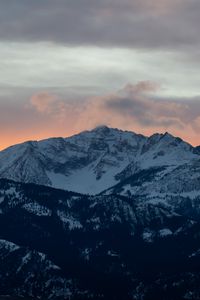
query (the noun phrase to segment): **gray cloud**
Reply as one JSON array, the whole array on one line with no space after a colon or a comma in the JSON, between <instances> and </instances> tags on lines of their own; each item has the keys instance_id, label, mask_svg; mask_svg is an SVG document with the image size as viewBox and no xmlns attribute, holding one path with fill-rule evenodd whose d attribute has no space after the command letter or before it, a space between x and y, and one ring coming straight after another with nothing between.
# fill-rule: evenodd
<instances>
[{"instance_id":1,"label":"gray cloud","mask_svg":"<svg viewBox=\"0 0 200 300\"><path fill-rule=\"evenodd\" d=\"M126 118L129 123L131 119L138 124L145 127L161 127L165 129L171 129L175 128L180 129L190 126L194 132L199 132L200 128L199 119L200 121L200 101L199 97L193 98L184 98L166 99L163 97L158 97L156 94L152 95L149 93L155 91L153 88L157 86L152 83L148 82L141 82L135 85L128 84L120 93L121 94L112 95L105 100L103 104L112 114L115 113Z\"/></svg>"},{"instance_id":2,"label":"gray cloud","mask_svg":"<svg viewBox=\"0 0 200 300\"><path fill-rule=\"evenodd\" d=\"M125 0L121 1L117 0L78 0L74 1L68 0L36 0L32 1L22 0L14 0L10 1L0 0L0 40L30 41L47 41L75 45L92 45L113 47L156 48L180 48L186 51L200 44L199 27L199 22L200 2L197 0L147 0Z\"/></svg>"}]
</instances>

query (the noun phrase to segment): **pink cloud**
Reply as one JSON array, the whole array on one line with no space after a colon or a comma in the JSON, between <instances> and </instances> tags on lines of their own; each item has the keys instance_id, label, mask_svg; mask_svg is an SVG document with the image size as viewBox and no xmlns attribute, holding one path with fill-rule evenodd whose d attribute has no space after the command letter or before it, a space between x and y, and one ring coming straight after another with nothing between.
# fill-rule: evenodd
<instances>
[{"instance_id":1,"label":"pink cloud","mask_svg":"<svg viewBox=\"0 0 200 300\"><path fill-rule=\"evenodd\" d=\"M163 99L158 97L158 92L161 88L159 84L148 81L143 81L135 84L128 84L122 89L111 94L92 98L81 102L77 102L61 99L57 96L46 93L42 93L35 95L31 98L31 105L39 113L45 115L47 119L54 120L54 124L58 126L65 126L66 135L95 127L100 124L106 124L110 126L122 128L139 132L147 135L157 132L169 131L176 135L178 135L194 144L200 144L198 134L200 127L200 103L196 100L187 99L185 102L178 99Z\"/></svg>"},{"instance_id":2,"label":"pink cloud","mask_svg":"<svg viewBox=\"0 0 200 300\"><path fill-rule=\"evenodd\" d=\"M30 102L33 107L39 112L41 113L48 114L55 113L55 109L58 103L58 98L56 95L52 95L47 92L42 92L37 94L36 94L32 96Z\"/></svg>"},{"instance_id":3,"label":"pink cloud","mask_svg":"<svg viewBox=\"0 0 200 300\"><path fill-rule=\"evenodd\" d=\"M136 84L128 84L122 89L111 94L78 101L71 101L57 95L46 92L42 92L32 95L28 105L4 106L0 103L0 122L1 148L24 140L37 139L41 139L56 136L68 136L79 132L83 130L91 129L96 126L103 124L148 135L158 132L163 132L168 131L175 135L180 137L195 145L200 144L199 132L200 128L200 104L199 99L169 99L159 98L158 93L160 88L158 84L149 81L145 82L139 82Z\"/></svg>"}]
</instances>

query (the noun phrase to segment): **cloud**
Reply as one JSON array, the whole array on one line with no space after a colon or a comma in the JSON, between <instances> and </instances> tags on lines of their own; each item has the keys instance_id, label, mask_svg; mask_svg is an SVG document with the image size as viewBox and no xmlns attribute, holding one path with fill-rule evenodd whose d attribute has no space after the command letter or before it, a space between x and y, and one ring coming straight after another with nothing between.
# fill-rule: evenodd
<instances>
[{"instance_id":1,"label":"cloud","mask_svg":"<svg viewBox=\"0 0 200 300\"><path fill-rule=\"evenodd\" d=\"M170 12L179 7L180 7L182 1L183 4L185 2L181 0L142 0L144 1L140 1L140 5L144 8L152 10L157 13L165 14Z\"/></svg>"},{"instance_id":2,"label":"cloud","mask_svg":"<svg viewBox=\"0 0 200 300\"><path fill-rule=\"evenodd\" d=\"M197 0L142 0L109 0L78 0L74 1L68 0L48 0L48 4L46 0L25 1L27 0L13 0L12 2L0 0L0 40L25 41L37 41L35 42L47 41L70 45L85 45L113 47L127 47L152 49L156 48L173 49L180 48L187 52L189 47L195 48L200 42L198 31L199 25L199 18L200 2Z\"/></svg>"},{"instance_id":3,"label":"cloud","mask_svg":"<svg viewBox=\"0 0 200 300\"><path fill-rule=\"evenodd\" d=\"M11 102L0 101L0 131L1 139L0 148L26 140L32 140L58 136L68 136L79 132L85 130L91 129L99 125L104 124L113 127L117 127L126 130L131 130L141 134L150 135L156 132L163 132L168 131L175 135L180 137L195 145L200 144L199 132L200 128L200 97L180 99L179 98L171 99L162 98L159 96L159 89L163 89L158 84L148 81L144 81L133 84L128 84L118 91L100 96L85 99L75 100L67 99L63 96L47 91L36 92L30 98L28 102Z\"/></svg>"},{"instance_id":4,"label":"cloud","mask_svg":"<svg viewBox=\"0 0 200 300\"><path fill-rule=\"evenodd\" d=\"M50 114L53 113L55 113L55 108L57 105L58 97L54 95L50 95L50 94L46 92L41 92L43 93L36 94L32 96L30 101L32 106L35 107L35 108L38 112Z\"/></svg>"},{"instance_id":5,"label":"cloud","mask_svg":"<svg viewBox=\"0 0 200 300\"><path fill-rule=\"evenodd\" d=\"M125 94L134 95L138 94L153 93L160 89L160 85L154 82L150 81L141 81L135 84L130 84L130 83L125 86L121 91L122 93L125 92Z\"/></svg>"},{"instance_id":6,"label":"cloud","mask_svg":"<svg viewBox=\"0 0 200 300\"><path fill-rule=\"evenodd\" d=\"M73 128L73 123L75 119L75 116L80 117L83 111L85 106L85 102L81 101L69 100L64 99L64 100L58 96L54 94L51 94L47 92L41 92L36 94L35 94L31 97L30 102L30 103L27 108L30 109L32 108L41 115L45 118L45 117L55 121L58 124L63 124L67 122L67 123L68 129L71 121Z\"/></svg>"},{"instance_id":7,"label":"cloud","mask_svg":"<svg viewBox=\"0 0 200 300\"><path fill-rule=\"evenodd\" d=\"M181 130L189 125L194 132L200 129L198 120L200 115L200 99L181 99L174 99L176 100L160 98L156 94L159 85L149 82L140 82L135 85L128 85L120 92L107 98L104 102L104 109L109 111L112 115L113 113L125 118L127 122L132 122L146 128L150 128L152 127L158 130L175 130L173 129Z\"/></svg>"},{"instance_id":8,"label":"cloud","mask_svg":"<svg viewBox=\"0 0 200 300\"><path fill-rule=\"evenodd\" d=\"M64 124L73 132L78 132L82 130L89 129L101 124L137 131L144 134L150 134L156 132L170 131L171 132L193 142L194 144L194 135L196 139L200 128L200 98L188 99L165 99L157 95L161 87L156 83L148 81L143 81L135 84L128 84L122 89L111 94L91 98L78 102L63 100L45 93L41 93L32 97L31 102L32 106L41 114L47 118L54 119L56 123Z\"/></svg>"}]
</instances>

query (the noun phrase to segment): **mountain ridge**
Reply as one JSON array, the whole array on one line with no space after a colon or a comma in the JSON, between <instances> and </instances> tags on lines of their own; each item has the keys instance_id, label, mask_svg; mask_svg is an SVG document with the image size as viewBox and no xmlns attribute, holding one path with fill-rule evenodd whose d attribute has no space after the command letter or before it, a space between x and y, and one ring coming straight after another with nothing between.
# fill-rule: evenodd
<instances>
[{"instance_id":1,"label":"mountain ridge","mask_svg":"<svg viewBox=\"0 0 200 300\"><path fill-rule=\"evenodd\" d=\"M156 133L148 137L128 131L123 131L116 128L110 128L106 126L99 126L90 131L85 131L67 138L51 138L39 141L30 141L11 146L0 152L0 177L22 182L30 182L78 192L80 193L97 194L114 186L120 183L121 180L142 170L154 167L168 167L168 169L189 163L200 158L199 150L186 142L179 138L175 137L167 132L163 134Z\"/></svg>"}]
</instances>

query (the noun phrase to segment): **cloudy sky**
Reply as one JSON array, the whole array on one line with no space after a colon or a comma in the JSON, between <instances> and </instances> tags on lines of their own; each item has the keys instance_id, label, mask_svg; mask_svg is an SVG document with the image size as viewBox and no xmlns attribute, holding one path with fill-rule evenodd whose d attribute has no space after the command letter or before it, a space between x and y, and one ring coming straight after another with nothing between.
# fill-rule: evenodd
<instances>
[{"instance_id":1,"label":"cloudy sky","mask_svg":"<svg viewBox=\"0 0 200 300\"><path fill-rule=\"evenodd\" d=\"M55 0L0 0L0 149L25 140L46 138L52 136L69 136L82 130L89 129L102 124L149 135L155 132L168 132L181 137L194 145L200 144L200 36L200 0Z\"/></svg>"}]
</instances>

